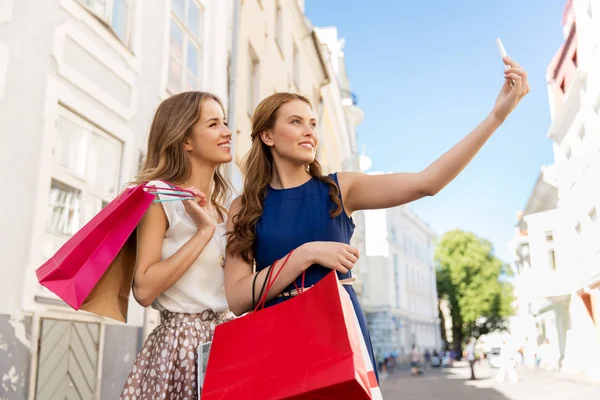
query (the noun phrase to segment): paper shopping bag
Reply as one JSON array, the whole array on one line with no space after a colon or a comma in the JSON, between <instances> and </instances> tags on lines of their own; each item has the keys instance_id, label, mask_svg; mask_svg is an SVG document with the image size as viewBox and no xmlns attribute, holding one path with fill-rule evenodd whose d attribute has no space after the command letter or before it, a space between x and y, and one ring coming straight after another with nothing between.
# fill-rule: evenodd
<instances>
[{"instance_id":1,"label":"paper shopping bag","mask_svg":"<svg viewBox=\"0 0 600 400\"><path fill-rule=\"evenodd\" d=\"M371 399L370 385L361 347L361 341L351 300L339 281L336 274L332 272L311 288L287 301L217 326L213 340L202 392L202 400L253 399L257 400L282 399L333 399L362 400Z\"/></svg>"},{"instance_id":2,"label":"paper shopping bag","mask_svg":"<svg viewBox=\"0 0 600 400\"><path fill-rule=\"evenodd\" d=\"M104 307L111 301L106 295L109 292L119 296L114 296L114 302L125 290L125 284L131 289L131 279L135 265L135 245L132 238L132 234L143 216L155 199L158 189L152 185L142 184L127 189L105 207L58 250L55 255L35 271L39 282L76 310L80 309L85 302L88 311ZM181 188L159 188L177 199L190 198L194 195ZM101 283L90 300L85 301L99 283ZM110 268L110 272L102 282L101 279ZM129 238L132 242L122 251Z\"/></svg>"},{"instance_id":3,"label":"paper shopping bag","mask_svg":"<svg viewBox=\"0 0 600 400\"><path fill-rule=\"evenodd\" d=\"M129 304L129 300L135 271L137 243L136 231L134 231L119 252L104 274L83 303L80 309L86 311L109 318L123 322L127 322L127 315Z\"/></svg>"}]
</instances>

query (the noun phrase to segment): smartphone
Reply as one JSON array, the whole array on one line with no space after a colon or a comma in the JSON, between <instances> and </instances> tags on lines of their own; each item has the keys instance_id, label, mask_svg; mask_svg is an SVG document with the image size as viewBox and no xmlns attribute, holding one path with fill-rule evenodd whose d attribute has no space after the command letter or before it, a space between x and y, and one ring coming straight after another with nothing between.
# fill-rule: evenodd
<instances>
[{"instance_id":1,"label":"smartphone","mask_svg":"<svg viewBox=\"0 0 600 400\"><path fill-rule=\"evenodd\" d=\"M504 47L502 42L501 39L497 38L496 40L498 48L500 52L502 58L508 57Z\"/></svg>"},{"instance_id":2,"label":"smartphone","mask_svg":"<svg viewBox=\"0 0 600 400\"><path fill-rule=\"evenodd\" d=\"M503 59L508 56L507 55L506 51L500 38L497 38L496 41L497 45L501 55L502 59ZM511 80L511 86L514 86L514 80ZM511 68L509 66L505 64L505 69Z\"/></svg>"}]
</instances>

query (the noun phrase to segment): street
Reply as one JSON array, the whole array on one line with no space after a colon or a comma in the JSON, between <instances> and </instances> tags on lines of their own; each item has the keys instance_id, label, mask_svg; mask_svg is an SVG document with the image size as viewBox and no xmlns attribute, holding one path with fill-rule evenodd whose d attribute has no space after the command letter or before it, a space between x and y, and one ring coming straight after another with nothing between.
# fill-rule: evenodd
<instances>
[{"instance_id":1,"label":"street","mask_svg":"<svg viewBox=\"0 0 600 400\"><path fill-rule=\"evenodd\" d=\"M507 380L503 383L496 383L495 376L498 370L480 364L476 366L477 381L469 381L469 369L467 364L457 363L456 367L442 370L435 369L426 371L422 376L415 378L411 377L408 369L404 368L384 378L381 386L384 399L389 400L446 400L530 400L534 399L555 400L571 399L576 400L600 399L600 385L591 382L551 373L530 370L525 367L518 368L519 382L511 385Z\"/></svg>"}]
</instances>

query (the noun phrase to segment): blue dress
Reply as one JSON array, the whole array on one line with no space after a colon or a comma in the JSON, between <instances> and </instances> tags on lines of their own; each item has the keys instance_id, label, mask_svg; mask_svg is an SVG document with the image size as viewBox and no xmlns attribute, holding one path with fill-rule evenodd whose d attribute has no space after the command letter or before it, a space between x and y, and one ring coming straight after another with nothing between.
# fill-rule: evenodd
<instances>
[{"instance_id":1,"label":"blue dress","mask_svg":"<svg viewBox=\"0 0 600 400\"><path fill-rule=\"evenodd\" d=\"M254 247L254 253L257 271L264 269L283 257L292 250L308 242L317 241L333 241L349 244L354 231L355 225L345 212L334 218L330 217L330 210L335 209L335 205L329 196L329 185L314 178L300 186L287 189L278 189L268 188L264 204L263 213L256 226L256 239ZM356 292L351 285L343 285L350 296L361 328L376 376L378 381L377 368L365 316L360 306ZM332 270L319 265L313 265L306 270L304 286L308 287L314 285ZM280 303L291 297L276 297L265 305L270 306ZM338 273L339 279L351 278L351 271L346 274ZM296 281L299 288L302 284L301 275ZM338 185L337 174L330 175ZM293 284L284 290L288 292L294 288Z\"/></svg>"}]
</instances>

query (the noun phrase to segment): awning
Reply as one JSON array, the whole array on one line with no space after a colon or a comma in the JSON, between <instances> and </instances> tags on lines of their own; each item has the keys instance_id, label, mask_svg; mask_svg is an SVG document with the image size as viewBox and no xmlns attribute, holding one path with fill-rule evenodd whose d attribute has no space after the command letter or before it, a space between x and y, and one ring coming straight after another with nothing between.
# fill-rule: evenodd
<instances>
[{"instance_id":1,"label":"awning","mask_svg":"<svg viewBox=\"0 0 600 400\"><path fill-rule=\"evenodd\" d=\"M577 291L578 294L587 293L595 289L600 289L600 273L598 273L589 279L588 279L586 283L580 288Z\"/></svg>"},{"instance_id":2,"label":"awning","mask_svg":"<svg viewBox=\"0 0 600 400\"><path fill-rule=\"evenodd\" d=\"M563 295L547 297L542 300L537 306L537 311L536 309L535 315L540 315L552 310L558 310L559 306L563 306L567 305L571 298L571 294L566 294L568 295Z\"/></svg>"},{"instance_id":3,"label":"awning","mask_svg":"<svg viewBox=\"0 0 600 400\"><path fill-rule=\"evenodd\" d=\"M549 299L559 298L564 296L568 296L576 291L578 286L576 279L574 279L573 275L565 272L553 271L546 271L542 272L537 272L533 283L532 291L537 297Z\"/></svg>"}]
</instances>

